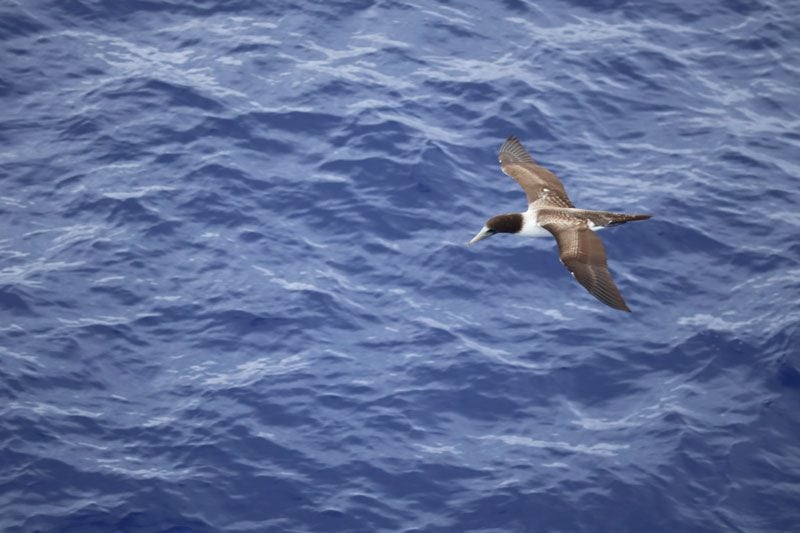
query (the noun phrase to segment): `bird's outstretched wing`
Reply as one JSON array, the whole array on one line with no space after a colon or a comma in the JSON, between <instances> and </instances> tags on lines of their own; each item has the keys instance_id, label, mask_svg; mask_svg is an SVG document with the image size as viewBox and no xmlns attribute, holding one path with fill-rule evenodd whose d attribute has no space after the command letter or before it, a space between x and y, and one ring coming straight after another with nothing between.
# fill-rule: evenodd
<instances>
[{"instance_id":1,"label":"bird's outstretched wing","mask_svg":"<svg viewBox=\"0 0 800 533\"><path fill-rule=\"evenodd\" d=\"M517 181L526 193L528 204L537 207L574 207L558 177L547 169L537 164L516 137L511 135L501 147L498 157L502 171Z\"/></svg>"},{"instance_id":2,"label":"bird's outstretched wing","mask_svg":"<svg viewBox=\"0 0 800 533\"><path fill-rule=\"evenodd\" d=\"M561 261L572 274L578 282L600 301L615 309L630 312L629 308L625 302L608 269L605 250L601 239L590 229L585 221L559 215L556 208L551 213L541 212L539 218L541 225L553 234L557 242Z\"/></svg>"}]
</instances>

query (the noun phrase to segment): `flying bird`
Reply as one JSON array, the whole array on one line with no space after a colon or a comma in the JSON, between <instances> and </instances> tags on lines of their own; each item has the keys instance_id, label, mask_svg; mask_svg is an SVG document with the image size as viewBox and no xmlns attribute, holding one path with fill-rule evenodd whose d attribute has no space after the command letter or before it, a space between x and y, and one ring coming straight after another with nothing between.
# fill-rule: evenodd
<instances>
[{"instance_id":1,"label":"flying bird","mask_svg":"<svg viewBox=\"0 0 800 533\"><path fill-rule=\"evenodd\" d=\"M630 312L608 269L605 250L601 239L594 233L598 230L632 221L649 219L652 215L640 214L627 214L575 208L558 177L544 167L538 165L516 137L512 135L502 144L499 154L500 167L503 172L518 182L527 196L528 208L525 212L498 215L489 219L478 234L470 241L470 245L498 233L506 233L529 237L555 237L559 250L560 259L576 280L601 302L615 309Z\"/></svg>"}]
</instances>

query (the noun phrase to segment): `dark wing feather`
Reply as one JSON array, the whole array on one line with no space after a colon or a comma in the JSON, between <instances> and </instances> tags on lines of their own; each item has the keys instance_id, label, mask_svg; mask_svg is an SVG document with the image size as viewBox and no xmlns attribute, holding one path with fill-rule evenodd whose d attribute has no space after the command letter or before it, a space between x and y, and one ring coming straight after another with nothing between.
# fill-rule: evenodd
<instances>
[{"instance_id":1,"label":"dark wing feather","mask_svg":"<svg viewBox=\"0 0 800 533\"><path fill-rule=\"evenodd\" d=\"M529 204L533 204L537 207L574 207L559 179L551 172L545 168L538 165L516 137L511 135L501 147L498 157L502 171L518 182L525 192Z\"/></svg>"},{"instance_id":2,"label":"dark wing feather","mask_svg":"<svg viewBox=\"0 0 800 533\"><path fill-rule=\"evenodd\" d=\"M615 309L630 312L618 288L615 284L608 269L605 250L601 239L592 231L588 227L585 221L565 220L554 214L553 219L550 223L540 215L543 227L553 234L558 244L561 261L572 274L578 282L600 301Z\"/></svg>"}]
</instances>

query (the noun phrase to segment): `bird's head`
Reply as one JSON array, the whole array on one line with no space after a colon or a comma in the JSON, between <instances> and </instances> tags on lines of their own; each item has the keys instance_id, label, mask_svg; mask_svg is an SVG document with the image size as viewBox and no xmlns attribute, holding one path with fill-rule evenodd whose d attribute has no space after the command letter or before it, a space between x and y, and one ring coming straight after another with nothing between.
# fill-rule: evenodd
<instances>
[{"instance_id":1,"label":"bird's head","mask_svg":"<svg viewBox=\"0 0 800 533\"><path fill-rule=\"evenodd\" d=\"M467 244L470 245L498 233L517 233L522 229L523 221L523 216L519 213L513 213L511 214L505 214L496 216L489 219L478 234Z\"/></svg>"}]
</instances>

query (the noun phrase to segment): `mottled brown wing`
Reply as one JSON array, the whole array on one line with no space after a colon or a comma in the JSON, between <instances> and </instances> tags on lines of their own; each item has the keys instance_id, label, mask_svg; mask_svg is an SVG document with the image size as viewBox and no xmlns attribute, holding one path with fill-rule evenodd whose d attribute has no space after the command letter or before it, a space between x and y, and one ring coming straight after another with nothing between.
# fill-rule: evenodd
<instances>
[{"instance_id":1,"label":"mottled brown wing","mask_svg":"<svg viewBox=\"0 0 800 533\"><path fill-rule=\"evenodd\" d=\"M502 171L518 182L525 192L529 205L534 203L534 207L574 207L559 179L551 172L545 168L538 165L516 137L511 135L501 147L498 157Z\"/></svg>"},{"instance_id":2,"label":"mottled brown wing","mask_svg":"<svg viewBox=\"0 0 800 533\"><path fill-rule=\"evenodd\" d=\"M578 282L600 301L615 309L630 312L618 288L615 284L608 269L605 250L601 239L592 231L588 227L585 221L571 221L567 222L555 220L551 222L544 221L543 226L554 235L558 244L561 261L572 274Z\"/></svg>"}]
</instances>

